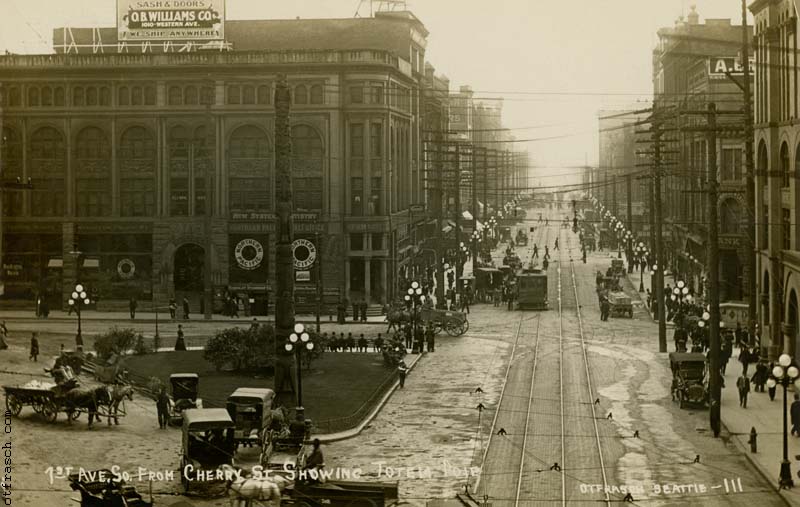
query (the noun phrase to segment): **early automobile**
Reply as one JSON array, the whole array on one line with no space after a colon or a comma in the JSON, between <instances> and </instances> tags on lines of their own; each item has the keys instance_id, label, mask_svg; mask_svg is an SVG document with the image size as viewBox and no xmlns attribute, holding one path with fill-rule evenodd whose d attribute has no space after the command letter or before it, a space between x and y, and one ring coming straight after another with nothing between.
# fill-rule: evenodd
<instances>
[{"instance_id":1,"label":"early automobile","mask_svg":"<svg viewBox=\"0 0 800 507\"><path fill-rule=\"evenodd\" d=\"M275 395L273 390L265 388L255 388L239 387L228 397L226 407L228 412L235 425L235 446L243 445L251 447L255 444L261 448L267 430L270 426L272 414L272 406Z\"/></svg>"},{"instance_id":2,"label":"early automobile","mask_svg":"<svg viewBox=\"0 0 800 507\"><path fill-rule=\"evenodd\" d=\"M611 272L613 276L620 277L624 277L626 274L624 262L622 259L612 259L611 264Z\"/></svg>"},{"instance_id":3,"label":"early automobile","mask_svg":"<svg viewBox=\"0 0 800 507\"><path fill-rule=\"evenodd\" d=\"M182 440L182 454L180 468L181 482L186 493L193 487L201 483L215 482L218 476L217 472L222 465L232 465L236 446L234 437L235 425L226 409L217 408L199 409L186 409L183 413Z\"/></svg>"},{"instance_id":4,"label":"early automobile","mask_svg":"<svg viewBox=\"0 0 800 507\"><path fill-rule=\"evenodd\" d=\"M183 412L188 409L197 408L202 408L202 400L198 398L199 388L199 375L195 373L176 373L169 376L172 392L172 398L170 406L170 424L176 426L180 425L183 417Z\"/></svg>"},{"instance_id":5,"label":"early automobile","mask_svg":"<svg viewBox=\"0 0 800 507\"><path fill-rule=\"evenodd\" d=\"M706 362L705 356L701 353L674 352L669 354L671 371L673 375L672 386L672 400L680 402L680 408L684 408L689 405L705 407L708 401L708 390L705 382Z\"/></svg>"}]
</instances>

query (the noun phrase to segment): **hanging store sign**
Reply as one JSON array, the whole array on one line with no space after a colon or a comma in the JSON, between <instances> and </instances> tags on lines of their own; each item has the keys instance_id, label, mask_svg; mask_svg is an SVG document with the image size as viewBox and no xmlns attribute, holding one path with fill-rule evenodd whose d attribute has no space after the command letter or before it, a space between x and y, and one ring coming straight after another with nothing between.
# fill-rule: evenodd
<instances>
[{"instance_id":1,"label":"hanging store sign","mask_svg":"<svg viewBox=\"0 0 800 507\"><path fill-rule=\"evenodd\" d=\"M294 265L296 270L306 270L313 265L317 255L316 248L313 242L303 238L297 239L292 243L292 247L294 259Z\"/></svg>"},{"instance_id":2,"label":"hanging store sign","mask_svg":"<svg viewBox=\"0 0 800 507\"><path fill-rule=\"evenodd\" d=\"M135 271L135 264L132 260L128 258L124 258L118 262L117 267L117 272L120 278L127 280L133 278Z\"/></svg>"},{"instance_id":3,"label":"hanging store sign","mask_svg":"<svg viewBox=\"0 0 800 507\"><path fill-rule=\"evenodd\" d=\"M239 267L245 270L255 270L261 263L264 256L264 249L260 242L252 238L247 238L238 242L234 250L234 256Z\"/></svg>"},{"instance_id":4,"label":"hanging store sign","mask_svg":"<svg viewBox=\"0 0 800 507\"><path fill-rule=\"evenodd\" d=\"M118 41L179 41L202 40L224 40L225 0L117 0Z\"/></svg>"}]
</instances>

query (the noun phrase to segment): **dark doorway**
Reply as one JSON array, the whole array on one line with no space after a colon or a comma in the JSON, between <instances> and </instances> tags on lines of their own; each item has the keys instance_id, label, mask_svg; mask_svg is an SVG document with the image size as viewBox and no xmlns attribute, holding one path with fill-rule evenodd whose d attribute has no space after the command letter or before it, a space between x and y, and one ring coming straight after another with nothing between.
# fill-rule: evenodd
<instances>
[{"instance_id":1,"label":"dark doorway","mask_svg":"<svg viewBox=\"0 0 800 507\"><path fill-rule=\"evenodd\" d=\"M354 258L350 260L350 286L351 298L353 301L362 299L365 295L365 263L363 259L359 258Z\"/></svg>"},{"instance_id":2,"label":"dark doorway","mask_svg":"<svg viewBox=\"0 0 800 507\"><path fill-rule=\"evenodd\" d=\"M183 292L195 292L202 293L204 288L204 250L201 246L193 244L185 244L177 249L174 256L174 289L176 293Z\"/></svg>"},{"instance_id":3,"label":"dark doorway","mask_svg":"<svg viewBox=\"0 0 800 507\"><path fill-rule=\"evenodd\" d=\"M720 250L720 301L738 301L742 299L742 292L739 260L736 251L730 250Z\"/></svg>"}]
</instances>

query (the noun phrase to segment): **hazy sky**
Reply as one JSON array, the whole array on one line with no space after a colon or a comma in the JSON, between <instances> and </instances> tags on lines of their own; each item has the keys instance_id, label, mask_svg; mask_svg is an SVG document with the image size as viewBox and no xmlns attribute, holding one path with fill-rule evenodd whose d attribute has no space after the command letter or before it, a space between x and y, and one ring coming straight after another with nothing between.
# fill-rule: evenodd
<instances>
[{"instance_id":1,"label":"hazy sky","mask_svg":"<svg viewBox=\"0 0 800 507\"><path fill-rule=\"evenodd\" d=\"M734 25L741 22L741 0L532 0L411 0L407 6L430 30L427 58L438 70L450 78L452 88L469 83L480 97L504 97L504 126L515 128L558 124L551 128L515 130L514 135L520 139L570 135L564 139L517 144L526 147L541 165L567 166L582 165L586 156L591 164L597 160L596 112L602 107L619 108L647 99L651 91L651 51L656 40L655 32L660 27L673 25L678 16L687 14L695 3L702 22L707 18L732 18ZM4 8L0 23L0 48L21 53L49 52L52 29L57 26L115 26L116 0L0 0ZM320 17L346 18L355 15L360 0L227 0L227 19L315 18ZM366 1L361 13L368 17L369 9Z\"/></svg>"}]
</instances>

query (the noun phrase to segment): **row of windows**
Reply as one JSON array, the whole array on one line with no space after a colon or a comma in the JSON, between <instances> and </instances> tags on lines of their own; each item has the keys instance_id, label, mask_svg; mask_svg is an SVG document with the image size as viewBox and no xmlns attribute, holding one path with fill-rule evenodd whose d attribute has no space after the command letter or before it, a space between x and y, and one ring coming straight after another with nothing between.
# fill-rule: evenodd
<instances>
[{"instance_id":1,"label":"row of windows","mask_svg":"<svg viewBox=\"0 0 800 507\"><path fill-rule=\"evenodd\" d=\"M214 103L214 91L212 86L203 86L199 87L194 85L180 86L174 85L168 87L167 100L168 105L175 105L179 106L186 105L210 105Z\"/></svg>"}]
</instances>

